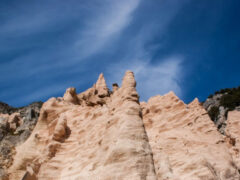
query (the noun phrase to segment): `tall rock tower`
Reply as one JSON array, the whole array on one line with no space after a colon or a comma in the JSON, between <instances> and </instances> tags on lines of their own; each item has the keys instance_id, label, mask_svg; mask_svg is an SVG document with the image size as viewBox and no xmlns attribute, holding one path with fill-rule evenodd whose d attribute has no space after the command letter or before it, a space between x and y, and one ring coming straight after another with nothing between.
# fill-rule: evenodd
<instances>
[{"instance_id":1,"label":"tall rock tower","mask_svg":"<svg viewBox=\"0 0 240 180\"><path fill-rule=\"evenodd\" d=\"M69 88L65 93L63 98L52 98L45 102L42 108L39 120L33 132L28 140L23 144L17 148L17 152L12 166L9 170L10 175L8 179L13 180L23 179L50 180L113 180L117 179L136 180L157 180L153 163L152 153L144 127L141 112L138 95L135 88L136 84L133 73L128 70L123 78L122 87L110 94L102 73L99 77L97 82L93 87L82 93L77 95L74 88Z\"/></svg>"},{"instance_id":2,"label":"tall rock tower","mask_svg":"<svg viewBox=\"0 0 240 180\"><path fill-rule=\"evenodd\" d=\"M132 72L126 71L121 87L115 84L112 92L108 88L102 73L95 84L84 92L77 94L75 88L68 88L63 97L52 98L43 104L38 122L31 135L25 142L17 147L13 162L8 171L7 180L240 180L240 142L239 130L240 126L239 111L230 112L225 135L220 133L200 103L195 99L191 104L186 104L182 101L172 92L163 96L159 95L151 98L146 102L139 103L139 98L136 88L136 82Z\"/></svg>"}]
</instances>

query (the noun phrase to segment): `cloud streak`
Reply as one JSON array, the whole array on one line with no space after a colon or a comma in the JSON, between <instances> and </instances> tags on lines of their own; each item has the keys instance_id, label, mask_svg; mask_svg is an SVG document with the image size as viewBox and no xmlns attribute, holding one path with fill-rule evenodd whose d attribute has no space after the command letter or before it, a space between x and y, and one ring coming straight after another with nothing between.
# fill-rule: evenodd
<instances>
[{"instance_id":1,"label":"cloud streak","mask_svg":"<svg viewBox=\"0 0 240 180\"><path fill-rule=\"evenodd\" d=\"M119 64L112 67L108 69L108 73L112 75L110 81L113 82L121 83L121 79L126 69L130 69L134 72L137 83L137 89L139 93L141 101L146 101L152 96L160 94L163 95L170 91L174 91L181 98L183 95L182 89L180 85L180 82L184 76L182 63L184 62L184 58L180 56L172 56L161 60L160 63L154 64L148 61L138 60L131 63L131 65L127 64Z\"/></svg>"},{"instance_id":2,"label":"cloud streak","mask_svg":"<svg viewBox=\"0 0 240 180\"><path fill-rule=\"evenodd\" d=\"M120 1L109 1L109 5L99 11L101 12L95 16L88 21L85 25L84 29L80 31L79 35L79 40L76 41L75 46L76 50L80 52L81 58L85 58L96 53L104 48L108 43L113 43L112 41L118 37L123 29L130 23L132 18L132 14L139 4L141 0L133 0L131 1L124 0Z\"/></svg>"},{"instance_id":3,"label":"cloud streak","mask_svg":"<svg viewBox=\"0 0 240 180\"><path fill-rule=\"evenodd\" d=\"M94 83L98 73L104 72L108 82L119 82L120 77L127 68L135 72L138 83L138 90L143 100L154 94L164 93L169 90L173 90L182 95L182 91L178 81L180 81L179 71L181 71L181 63L185 57L172 54L162 58L155 58L154 54L165 44L160 41L156 44L151 42L156 36L160 37L164 35L168 29L168 25L176 14L183 3L159 1L155 6L153 2L147 1L133 0L129 1L125 0L120 1L114 0L92 1L84 1L81 3L75 0L71 0L67 3L60 2L53 0L53 2L33 3L20 5L16 4L16 9L10 11L12 15L9 15L8 20L3 22L0 32L2 39L0 46L0 58L5 60L0 63L0 84L3 84L0 93L0 99L14 103L13 97L17 97L15 105L26 104L39 98L45 101L47 97L60 95L68 85L74 86L83 90L88 88L89 84ZM154 11L145 10L147 7ZM163 71L168 68L168 72ZM150 83L144 86L144 83Z\"/></svg>"},{"instance_id":4,"label":"cloud streak","mask_svg":"<svg viewBox=\"0 0 240 180\"><path fill-rule=\"evenodd\" d=\"M172 20L176 15L179 10L184 4L173 3L165 2L162 1L161 8L158 8L159 11L156 19L155 14L145 19L146 24L140 28L134 36L130 38L127 44L127 50L121 58L117 60L118 62L110 65L106 71L107 75L111 79L107 82L115 82L120 83L122 77L127 69L132 70L135 74L137 82L137 89L142 100L147 101L149 97L159 94L163 95L164 94L170 91L174 91L179 97L183 98L184 96L183 89L181 83L185 75L182 64L184 63L185 59L184 55L180 54L170 54L160 57L154 57L159 50L166 45L158 39L157 43L152 43L156 35L160 39L168 32L168 27ZM170 10L167 12L165 11Z\"/></svg>"}]
</instances>

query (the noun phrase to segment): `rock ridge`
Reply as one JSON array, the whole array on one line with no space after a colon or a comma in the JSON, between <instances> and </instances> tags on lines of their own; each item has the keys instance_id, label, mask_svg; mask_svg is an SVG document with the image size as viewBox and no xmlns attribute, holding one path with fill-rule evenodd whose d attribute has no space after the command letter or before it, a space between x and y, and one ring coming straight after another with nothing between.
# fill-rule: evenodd
<instances>
[{"instance_id":1,"label":"rock ridge","mask_svg":"<svg viewBox=\"0 0 240 180\"><path fill-rule=\"evenodd\" d=\"M23 143L18 145L13 156L13 161L7 170L8 176L3 177L8 180L80 180L131 180L239 180L240 161L239 154L240 148L239 144L240 112L236 111L229 112L228 120L226 126L226 134L220 134L215 124L209 117L207 112L197 98L187 105L177 97L172 91L162 96L158 95L150 98L147 102L139 102L139 96L136 90L136 83L133 72L126 71L120 87L114 83L112 91L107 87L103 74L100 74L97 81L92 87L81 93L77 94L76 89L72 87L67 89L63 97L51 98L43 104L36 126L28 139ZM19 120L13 118L8 122L12 124L13 129Z\"/></svg>"},{"instance_id":2,"label":"rock ridge","mask_svg":"<svg viewBox=\"0 0 240 180\"><path fill-rule=\"evenodd\" d=\"M110 94L102 74L100 75L96 84L91 88L84 92L76 95L74 89L68 89L63 98L52 98L45 102L42 108L38 122L33 132L27 141L16 148L16 154L13 164L9 169L9 179L20 179L24 177L27 179L43 179L45 180L56 179L139 179L156 180L152 154L141 116L141 109L135 87L136 83L132 72L126 72L121 87L114 92Z\"/></svg>"}]
</instances>

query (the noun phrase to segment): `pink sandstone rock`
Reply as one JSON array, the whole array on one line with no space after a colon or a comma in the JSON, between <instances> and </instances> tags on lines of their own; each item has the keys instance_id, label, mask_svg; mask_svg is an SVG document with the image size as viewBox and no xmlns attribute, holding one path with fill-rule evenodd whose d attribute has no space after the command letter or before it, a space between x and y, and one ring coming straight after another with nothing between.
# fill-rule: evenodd
<instances>
[{"instance_id":1,"label":"pink sandstone rock","mask_svg":"<svg viewBox=\"0 0 240 180\"><path fill-rule=\"evenodd\" d=\"M141 109L138 100L133 73L127 72L123 80L124 85L111 95L105 94L108 97L99 96L99 92L106 93L105 82L101 74L97 84L85 93L78 96L79 100L82 102L80 106L60 98L56 99L52 98L45 102L42 108L39 120L30 138L16 149L17 152L12 166L9 170L9 179L20 179L24 176L28 179L34 178L40 180L64 180L81 179L92 180L133 179L140 180L144 179L149 180L156 180L151 150L148 141L141 117ZM66 118L66 124L69 128L69 136L62 141L56 141L50 137L63 137L64 133L65 121ZM95 104L90 105L83 101L93 101ZM103 104L96 103L102 99L103 99ZM100 90L95 95L94 90Z\"/></svg>"},{"instance_id":2,"label":"pink sandstone rock","mask_svg":"<svg viewBox=\"0 0 240 180\"><path fill-rule=\"evenodd\" d=\"M104 77L101 73L95 85L84 92L77 94L75 88L68 88L63 98L52 98L43 104L37 125L29 138L22 144L17 147L12 166L8 170L10 180L135 180L239 180L239 155L235 152L239 152L239 112L229 114L229 122L227 126L228 137L221 135L196 98L192 103L186 105L172 92L165 95L152 97L146 102L139 103L139 98L136 88L136 82L132 71L126 71L121 87L114 87L113 92L108 90Z\"/></svg>"},{"instance_id":3,"label":"pink sandstone rock","mask_svg":"<svg viewBox=\"0 0 240 180\"><path fill-rule=\"evenodd\" d=\"M234 160L239 170L240 168L240 111L229 111L228 114L227 124L226 129L226 133L227 137L226 140L229 144L230 149L231 147L231 152Z\"/></svg>"},{"instance_id":4,"label":"pink sandstone rock","mask_svg":"<svg viewBox=\"0 0 240 180\"><path fill-rule=\"evenodd\" d=\"M67 136L68 132L67 134L67 120L65 116L60 116L55 127L53 134L53 140L60 141L60 142L64 140Z\"/></svg>"},{"instance_id":5,"label":"pink sandstone rock","mask_svg":"<svg viewBox=\"0 0 240 180\"><path fill-rule=\"evenodd\" d=\"M67 102L73 103L74 104L78 104L79 102L76 92L76 89L71 87L72 88L68 88L65 93L63 97L63 100Z\"/></svg>"},{"instance_id":6,"label":"pink sandstone rock","mask_svg":"<svg viewBox=\"0 0 240 180\"><path fill-rule=\"evenodd\" d=\"M21 118L19 113L14 113L10 115L8 114L0 114L0 118L1 116L4 120L4 122L0 122L1 123L6 123L7 127L12 131L15 131L17 127L19 127L23 122L22 118Z\"/></svg>"},{"instance_id":7,"label":"pink sandstone rock","mask_svg":"<svg viewBox=\"0 0 240 180\"><path fill-rule=\"evenodd\" d=\"M229 151L227 144L224 140L224 138L217 130L214 124L210 119L206 111L199 103L197 99L188 105L184 104L173 92L171 92L163 96L157 96L150 98L147 103L141 103L143 114L143 119L146 130L153 153L154 164L158 179L164 180L169 179L186 180L209 179L227 179L236 180L240 177L236 166Z\"/></svg>"},{"instance_id":8,"label":"pink sandstone rock","mask_svg":"<svg viewBox=\"0 0 240 180\"><path fill-rule=\"evenodd\" d=\"M105 97L109 95L109 91L106 84L103 74L101 73L96 83L96 87L97 93L99 97Z\"/></svg>"}]
</instances>

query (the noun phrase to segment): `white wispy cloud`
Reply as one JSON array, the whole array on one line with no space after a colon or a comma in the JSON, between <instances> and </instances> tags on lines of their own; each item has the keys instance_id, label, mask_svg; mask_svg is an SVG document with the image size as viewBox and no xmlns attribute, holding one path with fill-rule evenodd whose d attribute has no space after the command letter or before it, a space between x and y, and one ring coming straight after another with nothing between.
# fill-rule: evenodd
<instances>
[{"instance_id":1,"label":"white wispy cloud","mask_svg":"<svg viewBox=\"0 0 240 180\"><path fill-rule=\"evenodd\" d=\"M116 82L121 84L121 80L124 75L125 70L129 69L134 72L137 83L137 89L141 99L142 100L146 101L152 96L160 94L161 95L168 93L170 91L174 91L180 98L183 95L181 85L180 87L180 82L184 76L182 62L183 64L184 58L176 55L174 56L168 57L161 60L160 63L153 64L149 61L144 60L140 60L132 61L131 64L127 63L123 64L124 63L117 64L108 69L108 74L111 74L110 78L107 82Z\"/></svg>"},{"instance_id":2,"label":"white wispy cloud","mask_svg":"<svg viewBox=\"0 0 240 180\"><path fill-rule=\"evenodd\" d=\"M8 21L2 23L0 31L0 35L3 43L0 43L0 52L2 53L18 51L22 49L36 47L32 51L23 53L23 54L16 57L9 62L2 65L2 75L0 78L0 82L4 81L6 75L10 78L26 78L42 72L42 76L56 76L60 70L58 69L63 68L73 70L76 64L80 64L85 58L101 50L108 43L112 43L113 38L117 37L126 26L131 22L132 14L139 4L139 0L135 0L129 1L125 0L121 1L113 0L114 1L104 0L99 4L103 5L98 7L98 3L94 3L86 5L80 5L78 10L71 6L68 11L63 5L52 7L55 4L44 5L40 5L32 9L24 6L16 10L16 12L12 12L12 16L8 17ZM66 38L67 43L59 43L54 41L47 45L41 44L42 38L38 41L33 40L36 37L41 36L41 33L58 31L60 27L64 27L64 24L68 25L68 20L77 19L76 17L79 17L79 23L75 25L75 29L72 35ZM89 17L86 15L82 17L76 12L80 10L84 10L89 13ZM12 70L16 73L9 74ZM94 8L94 13L90 11ZM79 24L84 25L82 28ZM12 67L9 71L8 67ZM43 35L43 40L46 39ZM55 73L49 73L55 71Z\"/></svg>"},{"instance_id":3,"label":"white wispy cloud","mask_svg":"<svg viewBox=\"0 0 240 180\"><path fill-rule=\"evenodd\" d=\"M182 88L180 85L180 81L182 80L183 76L183 68L181 63L184 61L183 57L176 56L172 56L162 60L160 63L156 64L146 64L144 63L137 67L137 70L133 69L133 71L136 71L136 79L138 83L139 93L141 95L143 100L147 100L149 97L160 94L162 95L168 93L169 91L173 91L180 97L182 97Z\"/></svg>"},{"instance_id":4,"label":"white wispy cloud","mask_svg":"<svg viewBox=\"0 0 240 180\"><path fill-rule=\"evenodd\" d=\"M78 36L78 40L76 41L75 46L76 51L79 51L80 57L83 58L93 55L104 48L108 43L113 43L113 40L116 39L123 29L131 22L132 18L132 14L139 4L141 0L130 0L132 1L124 0L118 1L114 0L112 1L107 1L109 4L99 11L98 14L93 17L85 24L85 28L81 30Z\"/></svg>"},{"instance_id":5,"label":"white wispy cloud","mask_svg":"<svg viewBox=\"0 0 240 180\"><path fill-rule=\"evenodd\" d=\"M158 64L152 64L153 56L153 51L160 48L165 45L160 41L150 47L146 48L146 46L156 35L159 37L164 36L168 29L168 25L176 14L183 3L166 1L160 1L156 4L160 6L155 9L153 15L150 9L145 10L144 4L148 1L134 0L122 0L84 1L82 3L72 0L68 3L53 0L52 2L23 5L12 10L7 20L1 23L0 36L1 36L0 51L0 55L10 54L15 56L9 57L10 61L1 64L0 69L0 81L10 91L5 93L0 93L0 99L8 99L14 102L13 97L22 96L16 99L18 104L30 102L41 97L48 97L57 94L69 85L77 87L86 83L94 79L98 71L104 71L108 82L119 82L126 69L134 70L138 84L138 90L141 97L145 99L155 94L161 94L173 89L179 95L181 96L182 90L178 83L181 79L179 73L184 56L180 56L173 54L166 57L157 59ZM23 88L18 87L18 90L14 90L20 83L18 82L25 82ZM108 54L105 59L98 59L99 55ZM150 2L147 7L154 5L154 2ZM74 73L78 77L71 77ZM16 54L21 51L20 55ZM168 69L167 73L164 69Z\"/></svg>"},{"instance_id":6,"label":"white wispy cloud","mask_svg":"<svg viewBox=\"0 0 240 180\"><path fill-rule=\"evenodd\" d=\"M159 13L157 17L153 17L150 22L146 22L145 26L141 26L141 29L139 29L138 33L131 37L127 45L128 50L123 58L119 59L119 62L111 65L107 68L106 72L108 77L110 77L110 80L107 80L108 83L113 82L121 83L121 79L124 74L125 70L130 70L134 72L137 83L137 89L142 101L143 100L146 101L150 97L158 94L162 95L170 91L174 91L179 97L183 98L184 94L183 92L184 90L180 83L184 77L184 73L182 64L184 61L184 55L169 54L161 58L155 58L153 53L156 49L159 50L165 45L161 40L146 49L146 45L152 40L154 36L163 37L167 33L169 24L170 24L183 4L184 3L180 4L174 1L174 3L162 1L162 7L159 8Z\"/></svg>"}]
</instances>

